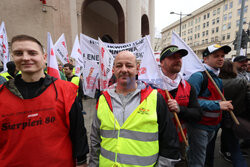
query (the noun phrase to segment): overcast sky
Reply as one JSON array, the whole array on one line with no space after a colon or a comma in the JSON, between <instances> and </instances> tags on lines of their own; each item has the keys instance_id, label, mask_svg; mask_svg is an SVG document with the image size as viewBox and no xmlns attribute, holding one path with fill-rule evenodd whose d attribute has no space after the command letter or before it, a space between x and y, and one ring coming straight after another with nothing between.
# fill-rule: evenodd
<instances>
[{"instance_id":1,"label":"overcast sky","mask_svg":"<svg viewBox=\"0 0 250 167\"><path fill-rule=\"evenodd\" d=\"M182 12L183 14L187 14L192 12L206 4L212 1L213 0L155 0L155 26L157 31L160 32L161 32L162 29L176 21L180 19L180 15L170 14L171 11L178 13Z\"/></svg>"}]
</instances>

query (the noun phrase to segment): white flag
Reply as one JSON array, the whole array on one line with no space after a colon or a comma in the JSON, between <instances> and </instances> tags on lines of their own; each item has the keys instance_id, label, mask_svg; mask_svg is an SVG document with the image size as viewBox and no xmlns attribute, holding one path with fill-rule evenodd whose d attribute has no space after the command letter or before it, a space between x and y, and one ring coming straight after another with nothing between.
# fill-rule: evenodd
<instances>
[{"instance_id":1,"label":"white flag","mask_svg":"<svg viewBox=\"0 0 250 167\"><path fill-rule=\"evenodd\" d=\"M74 42L73 48L71 53L71 57L75 59L76 61L77 63L78 61L79 66L84 67L84 61L81 48L80 47L78 36L79 35L77 35Z\"/></svg>"},{"instance_id":2,"label":"white flag","mask_svg":"<svg viewBox=\"0 0 250 167\"><path fill-rule=\"evenodd\" d=\"M75 75L79 77L80 77L81 73L81 69L83 68L76 60L75 65Z\"/></svg>"},{"instance_id":3,"label":"white flag","mask_svg":"<svg viewBox=\"0 0 250 167\"><path fill-rule=\"evenodd\" d=\"M0 27L0 58L3 63L4 67L4 71L7 71L7 67L6 66L7 62L11 61L10 60L8 45L8 41L7 34L4 22L3 21Z\"/></svg>"},{"instance_id":4,"label":"white flag","mask_svg":"<svg viewBox=\"0 0 250 167\"><path fill-rule=\"evenodd\" d=\"M141 62L140 68L138 76L139 79L147 83L149 83L155 85L155 86L163 89L165 87L161 84L165 84L162 81L160 71L160 69L157 63L152 49L150 44L150 40L149 40L148 36L144 39L146 39L144 46L144 48L145 52Z\"/></svg>"},{"instance_id":5,"label":"white flag","mask_svg":"<svg viewBox=\"0 0 250 167\"><path fill-rule=\"evenodd\" d=\"M67 47L65 38L64 34L62 34L55 44L54 46L54 50L57 58L64 64L68 63L69 61L69 57Z\"/></svg>"},{"instance_id":6,"label":"white flag","mask_svg":"<svg viewBox=\"0 0 250 167\"><path fill-rule=\"evenodd\" d=\"M54 77L60 79L60 73L59 75L58 65L55 54L54 53L54 48L50 33L48 31L47 42L47 72L49 75Z\"/></svg>"},{"instance_id":7,"label":"white flag","mask_svg":"<svg viewBox=\"0 0 250 167\"><path fill-rule=\"evenodd\" d=\"M100 68L100 89L101 91L107 89L109 81L112 76L113 60L114 62L113 54L112 56L108 49L106 49L106 47L104 43L98 38L99 43L99 47L100 63L99 62Z\"/></svg>"},{"instance_id":8,"label":"white flag","mask_svg":"<svg viewBox=\"0 0 250 167\"><path fill-rule=\"evenodd\" d=\"M182 59L182 64L181 73L182 73L185 80L188 80L191 75L196 72L201 71L205 71L205 68L201 61L198 57L188 45L181 39L177 33L173 32L172 35L172 44L178 46L178 48L182 49L186 49L188 51L188 55L184 56Z\"/></svg>"},{"instance_id":9,"label":"white flag","mask_svg":"<svg viewBox=\"0 0 250 167\"><path fill-rule=\"evenodd\" d=\"M90 97L94 98L96 90L98 87L96 86L97 84L99 73L99 65L96 64L96 62L90 61L89 62L85 64L85 68L83 70L83 88L84 94Z\"/></svg>"}]
</instances>

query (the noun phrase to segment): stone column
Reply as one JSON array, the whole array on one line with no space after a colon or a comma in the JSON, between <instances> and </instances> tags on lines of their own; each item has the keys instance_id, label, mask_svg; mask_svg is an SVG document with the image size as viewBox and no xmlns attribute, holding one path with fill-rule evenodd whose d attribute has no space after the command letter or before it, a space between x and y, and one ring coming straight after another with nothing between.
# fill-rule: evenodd
<instances>
[{"instance_id":1,"label":"stone column","mask_svg":"<svg viewBox=\"0 0 250 167\"><path fill-rule=\"evenodd\" d=\"M149 31L151 40L151 44L152 48L154 48L154 44L155 30L155 0L149 0Z\"/></svg>"},{"instance_id":2,"label":"stone column","mask_svg":"<svg viewBox=\"0 0 250 167\"><path fill-rule=\"evenodd\" d=\"M126 0L126 24L127 22L126 30L127 28L126 37L127 37L126 42L131 42L137 40L141 38L141 0Z\"/></svg>"}]
</instances>

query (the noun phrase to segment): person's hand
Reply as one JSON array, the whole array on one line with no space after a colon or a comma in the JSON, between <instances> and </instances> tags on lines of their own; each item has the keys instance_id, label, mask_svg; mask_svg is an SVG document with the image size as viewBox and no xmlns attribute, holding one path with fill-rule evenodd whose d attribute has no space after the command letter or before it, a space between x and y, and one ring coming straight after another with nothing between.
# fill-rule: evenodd
<instances>
[{"instance_id":1,"label":"person's hand","mask_svg":"<svg viewBox=\"0 0 250 167\"><path fill-rule=\"evenodd\" d=\"M176 100L174 99L169 99L167 103L168 106L170 111L173 112L179 113L180 111L179 105L178 104Z\"/></svg>"},{"instance_id":2,"label":"person's hand","mask_svg":"<svg viewBox=\"0 0 250 167\"><path fill-rule=\"evenodd\" d=\"M233 105L230 103L233 101L229 100L231 101L221 101L219 102L220 108L221 110L230 111L231 110L232 111L233 109Z\"/></svg>"},{"instance_id":3,"label":"person's hand","mask_svg":"<svg viewBox=\"0 0 250 167\"><path fill-rule=\"evenodd\" d=\"M87 163L83 163L85 164L78 165L75 167L87 167L89 165Z\"/></svg>"}]
</instances>

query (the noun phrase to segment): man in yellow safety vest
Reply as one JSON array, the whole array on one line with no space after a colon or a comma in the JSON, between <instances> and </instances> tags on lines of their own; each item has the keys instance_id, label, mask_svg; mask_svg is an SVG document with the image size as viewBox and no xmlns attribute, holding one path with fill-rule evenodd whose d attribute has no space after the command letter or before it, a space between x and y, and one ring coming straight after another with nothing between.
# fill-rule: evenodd
<instances>
[{"instance_id":1,"label":"man in yellow safety vest","mask_svg":"<svg viewBox=\"0 0 250 167\"><path fill-rule=\"evenodd\" d=\"M136 62L136 57L130 51L121 51L115 58L114 63L113 72L117 80L118 81L100 96L97 106L97 110L93 120L91 134L91 152L89 166L94 167L98 166L105 167L117 166L121 167L134 166L138 167L143 166L149 167L158 166L163 166L172 167L181 158L178 150L179 144L177 133L171 118L170 113L162 96L148 85L140 81L136 81L136 75L138 74L139 66Z\"/></svg>"}]
</instances>

